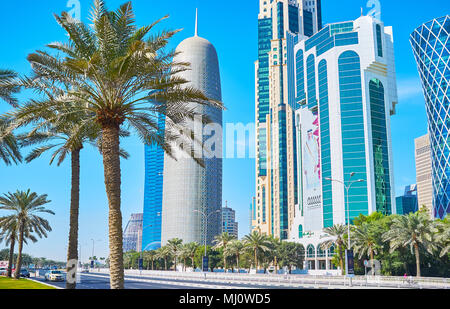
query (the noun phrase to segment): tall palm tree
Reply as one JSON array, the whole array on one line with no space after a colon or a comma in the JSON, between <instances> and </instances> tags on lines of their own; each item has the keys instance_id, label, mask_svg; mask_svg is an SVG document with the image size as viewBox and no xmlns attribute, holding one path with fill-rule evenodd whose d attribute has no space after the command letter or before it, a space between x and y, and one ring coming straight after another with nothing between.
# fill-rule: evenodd
<instances>
[{"instance_id":1,"label":"tall palm tree","mask_svg":"<svg viewBox=\"0 0 450 309\"><path fill-rule=\"evenodd\" d=\"M390 251L392 252L399 248L406 247L410 247L411 253L415 255L416 261L417 277L421 277L420 258L420 247L432 254L435 245L432 239L432 235L437 230L427 214L419 212L416 213L411 213L404 216L396 216L393 220L391 227L383 236L383 240L390 242Z\"/></svg>"},{"instance_id":2,"label":"tall palm tree","mask_svg":"<svg viewBox=\"0 0 450 309\"><path fill-rule=\"evenodd\" d=\"M109 205L109 229L111 288L120 289L124 287L122 218L121 205L120 130L124 126L133 128L145 144L158 144L168 155L172 155L172 146L181 136L198 143L184 128L188 120L196 119L199 114L189 106L194 103L223 108L222 103L211 100L200 91L187 86L188 81L180 78L179 73L189 69L189 64L174 62L175 52L166 52L164 48L172 37L179 31L165 31L151 37L150 32L162 19L148 26L136 29L131 2L127 2L115 11L108 11L103 0L95 0L91 15L92 28L80 22L75 22L66 11L55 17L60 26L67 32L69 43L54 43L47 46L61 53L65 57L62 62L47 55L43 57L40 53L33 54L32 65L45 65L53 79L73 86L68 96L61 96L52 101L42 104L41 109L62 102L71 102L83 99L87 104L77 107L92 114L92 118L84 123L96 122L100 127L102 134L102 150L106 191ZM164 137L158 134L158 115L164 115L166 120ZM187 149L183 149L190 156L196 155ZM204 123L210 122L206 117L202 117ZM202 159L193 158L201 165ZM82 129L81 125L73 134Z\"/></svg>"},{"instance_id":3,"label":"tall palm tree","mask_svg":"<svg viewBox=\"0 0 450 309\"><path fill-rule=\"evenodd\" d=\"M446 221L437 224L437 229L438 227L439 231L436 235L436 241L440 248L441 248L440 257L442 257L448 253L450 252L450 222Z\"/></svg>"},{"instance_id":4,"label":"tall palm tree","mask_svg":"<svg viewBox=\"0 0 450 309\"><path fill-rule=\"evenodd\" d=\"M10 70L6 70L0 69L0 98L9 104L15 107L17 106L17 99L13 97L13 94L18 93L20 89L20 88L15 82L16 76L17 78L17 73L14 72Z\"/></svg>"},{"instance_id":5,"label":"tall palm tree","mask_svg":"<svg viewBox=\"0 0 450 309\"><path fill-rule=\"evenodd\" d=\"M255 231L253 233L244 237L244 244L247 249L252 251L254 255L254 261L256 270L258 270L258 253L270 251L271 243L268 237L259 233Z\"/></svg>"},{"instance_id":6,"label":"tall palm tree","mask_svg":"<svg viewBox=\"0 0 450 309\"><path fill-rule=\"evenodd\" d=\"M35 233L40 238L47 237L47 232L52 230L47 220L37 215L41 213L45 213L54 215L54 212L45 208L44 206L52 201L47 200L47 195L39 195L29 190L25 192L19 190L15 193L9 193L0 197L0 210L12 211L13 213L2 220L3 224L7 225L14 224L16 221L18 232L18 255L16 263L16 267L14 277L19 280L22 260L22 251L24 242L28 233Z\"/></svg>"},{"instance_id":7,"label":"tall palm tree","mask_svg":"<svg viewBox=\"0 0 450 309\"><path fill-rule=\"evenodd\" d=\"M227 232L226 232L219 235L215 236L213 243L215 244L213 248L216 249L218 249L223 248L224 252L226 250L228 243L235 239L235 237ZM224 268L225 272L227 268L226 260L226 256L224 253L223 256Z\"/></svg>"},{"instance_id":8,"label":"tall palm tree","mask_svg":"<svg viewBox=\"0 0 450 309\"><path fill-rule=\"evenodd\" d=\"M199 244L195 242L192 242L185 245L185 250L187 251L188 255L191 260L191 263L194 270L195 268L195 264L194 259L195 261L195 255L197 251L198 247L199 249Z\"/></svg>"},{"instance_id":9,"label":"tall palm tree","mask_svg":"<svg viewBox=\"0 0 450 309\"><path fill-rule=\"evenodd\" d=\"M232 256L236 257L236 267L239 271L240 265L240 257L243 253L245 248L244 243L236 239L233 239L235 240L230 241L228 245L224 251L224 255L228 256Z\"/></svg>"},{"instance_id":10,"label":"tall palm tree","mask_svg":"<svg viewBox=\"0 0 450 309\"><path fill-rule=\"evenodd\" d=\"M156 251L152 250L154 251L145 251L144 253L144 257L147 261L147 270L149 270L150 266L150 260L151 262L151 270L154 270L154 261L156 257Z\"/></svg>"},{"instance_id":11,"label":"tall palm tree","mask_svg":"<svg viewBox=\"0 0 450 309\"><path fill-rule=\"evenodd\" d=\"M171 254L174 259L174 263L175 271L177 271L177 259L181 250L182 250L182 245L183 241L180 239L176 238L168 241L167 246L167 247Z\"/></svg>"},{"instance_id":12,"label":"tall palm tree","mask_svg":"<svg viewBox=\"0 0 450 309\"><path fill-rule=\"evenodd\" d=\"M2 217L0 220L0 243L5 241L5 244L10 246L8 264L7 277L12 277L12 270L14 255L15 244L18 242L18 221L11 220L7 217ZM29 229L24 231L24 243L27 244L27 239L29 239L33 242L37 242L37 239L30 233Z\"/></svg>"},{"instance_id":13,"label":"tall palm tree","mask_svg":"<svg viewBox=\"0 0 450 309\"><path fill-rule=\"evenodd\" d=\"M157 251L156 255L158 259L162 259L164 260L165 268L166 272L168 269L168 262L167 264L168 259L171 255L171 251L170 250L167 246L164 246L156 250Z\"/></svg>"},{"instance_id":14,"label":"tall palm tree","mask_svg":"<svg viewBox=\"0 0 450 309\"><path fill-rule=\"evenodd\" d=\"M327 235L333 238L333 239L326 241L321 244L322 250L327 250L331 248L334 244L337 248L339 257L340 266L343 276L345 273L344 266L344 262L343 251L345 244L344 238L347 233L347 227L343 225L338 224L331 227L325 228L324 231Z\"/></svg>"}]
</instances>

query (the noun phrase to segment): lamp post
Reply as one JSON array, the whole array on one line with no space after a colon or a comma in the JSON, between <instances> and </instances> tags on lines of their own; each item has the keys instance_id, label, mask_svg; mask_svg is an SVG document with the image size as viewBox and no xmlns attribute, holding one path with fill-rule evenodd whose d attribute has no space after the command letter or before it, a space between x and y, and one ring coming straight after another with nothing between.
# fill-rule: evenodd
<instances>
[{"instance_id":1,"label":"lamp post","mask_svg":"<svg viewBox=\"0 0 450 309\"><path fill-rule=\"evenodd\" d=\"M352 185L356 183L360 183L366 181L363 179L356 180L352 181L351 179L355 174L355 172L351 172L349 176L350 176L348 182L347 180L347 184L343 181L338 180L330 178L325 178L325 180L332 181L334 181L342 184L346 190L346 199L347 215L347 219L348 239L348 250L350 250L351 246L350 225L350 220L349 199L349 192ZM350 286L352 286L352 281L350 276ZM349 271L347 266L347 275L349 275Z\"/></svg>"},{"instance_id":2,"label":"lamp post","mask_svg":"<svg viewBox=\"0 0 450 309\"><path fill-rule=\"evenodd\" d=\"M207 215L205 212L198 210L193 210L193 212L196 212L202 215L203 215L204 219L205 219L204 232L204 245L205 249L204 253L204 257L202 265L203 270L203 272L205 268L204 261L206 257L207 259L207 233L208 219L210 216L215 214L221 212L221 210L218 210Z\"/></svg>"}]
</instances>

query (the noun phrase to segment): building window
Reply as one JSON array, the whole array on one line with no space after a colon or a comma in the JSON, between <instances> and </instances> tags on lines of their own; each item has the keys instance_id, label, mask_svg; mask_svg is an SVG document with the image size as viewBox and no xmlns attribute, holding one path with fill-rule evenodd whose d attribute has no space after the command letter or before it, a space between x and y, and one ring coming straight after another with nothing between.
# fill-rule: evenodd
<instances>
[{"instance_id":1,"label":"building window","mask_svg":"<svg viewBox=\"0 0 450 309\"><path fill-rule=\"evenodd\" d=\"M383 51L382 38L382 34L381 27L378 23L376 26L377 45L378 56L381 57L383 57Z\"/></svg>"}]
</instances>

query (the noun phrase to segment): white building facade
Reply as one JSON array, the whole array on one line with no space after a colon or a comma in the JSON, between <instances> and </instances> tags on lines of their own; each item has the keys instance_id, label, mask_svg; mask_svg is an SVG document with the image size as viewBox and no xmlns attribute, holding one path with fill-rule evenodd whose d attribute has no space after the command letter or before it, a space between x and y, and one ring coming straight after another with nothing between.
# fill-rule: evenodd
<instances>
[{"instance_id":1,"label":"white building facade","mask_svg":"<svg viewBox=\"0 0 450 309\"><path fill-rule=\"evenodd\" d=\"M328 239L323 229L338 224L345 225L361 214L369 215L375 212L387 214L396 214L390 117L395 114L395 107L398 102L392 28L384 26L382 22L369 16L363 16L353 21L327 25L319 32L310 38L293 36L293 59L295 70L295 101L298 107L295 112L298 198L292 227L289 234L289 239L303 244L306 250L306 265L309 270L328 271L332 268L330 261L334 248L328 251L322 250L320 245ZM353 182L347 194L346 186Z\"/></svg>"}]
</instances>

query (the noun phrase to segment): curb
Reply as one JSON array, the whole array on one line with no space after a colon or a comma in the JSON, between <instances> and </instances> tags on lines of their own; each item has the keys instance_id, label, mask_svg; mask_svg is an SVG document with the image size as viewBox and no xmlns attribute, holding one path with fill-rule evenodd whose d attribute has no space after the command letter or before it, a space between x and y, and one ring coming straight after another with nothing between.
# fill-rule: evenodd
<instances>
[{"instance_id":1,"label":"curb","mask_svg":"<svg viewBox=\"0 0 450 309\"><path fill-rule=\"evenodd\" d=\"M29 278L25 279L28 280L38 283L51 287L57 289L64 289L60 287L59 287L46 283L36 280L32 279L33 278Z\"/></svg>"}]
</instances>

